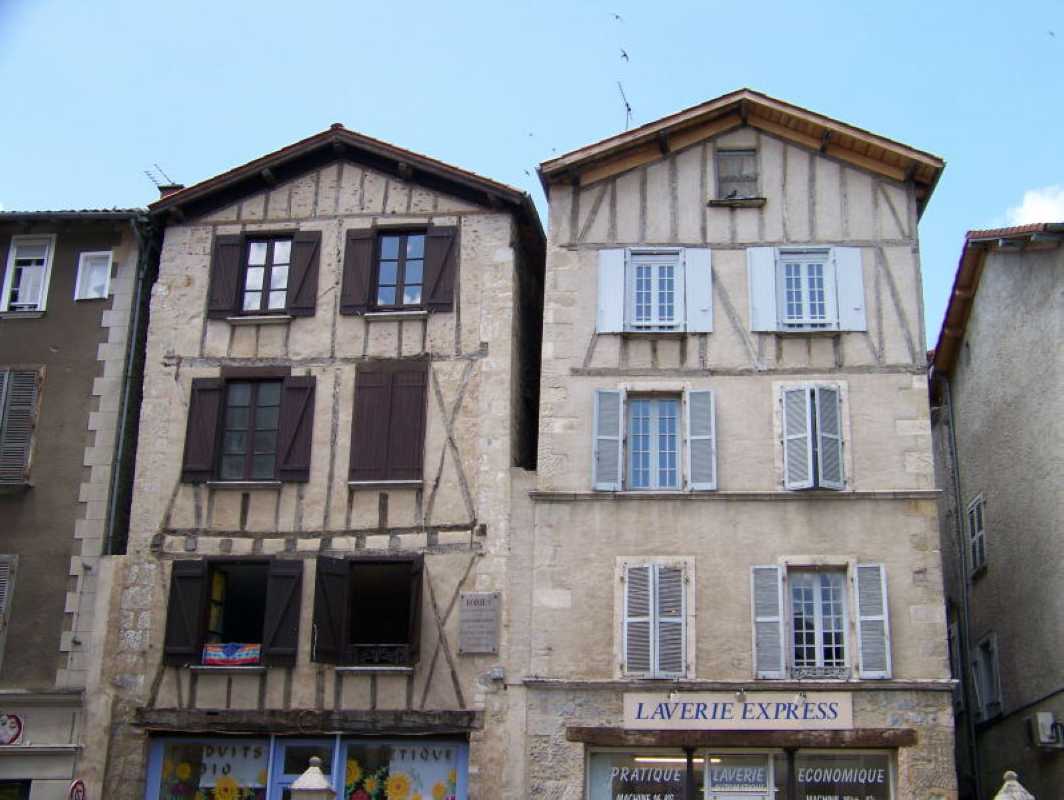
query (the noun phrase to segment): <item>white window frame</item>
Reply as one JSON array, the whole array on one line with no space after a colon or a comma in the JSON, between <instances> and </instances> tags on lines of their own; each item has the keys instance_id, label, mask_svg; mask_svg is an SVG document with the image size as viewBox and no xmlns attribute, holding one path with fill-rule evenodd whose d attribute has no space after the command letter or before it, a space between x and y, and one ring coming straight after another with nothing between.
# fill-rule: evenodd
<instances>
[{"instance_id":1,"label":"white window frame","mask_svg":"<svg viewBox=\"0 0 1064 800\"><path fill-rule=\"evenodd\" d=\"M780 329L784 331L804 331L833 330L838 328L838 313L836 297L837 277L835 262L830 248L816 249L781 249L776 254L776 291L777 313ZM794 318L788 317L787 310L788 302L787 267L792 264L799 267L799 290L803 315ZM815 264L821 266L822 294L821 304L824 308L824 317L814 317L808 313L811 303L809 280L809 268Z\"/></svg>"},{"instance_id":2,"label":"white window frame","mask_svg":"<svg viewBox=\"0 0 1064 800\"><path fill-rule=\"evenodd\" d=\"M792 678L849 678L853 672L850 627L850 581L848 577L849 570L845 566L821 568L796 566L787 567L785 584L786 592L785 603L787 642L786 660ZM816 665L800 667L796 665L794 616L793 587L797 576L814 578L814 642ZM841 602L841 628L843 653L841 665L823 665L823 643L824 625L822 601L817 578L823 574L830 574L838 577ZM798 676L800 669L804 673Z\"/></svg>"},{"instance_id":3,"label":"white window frame","mask_svg":"<svg viewBox=\"0 0 1064 800\"><path fill-rule=\"evenodd\" d=\"M627 491L678 491L684 488L686 481L684 466L686 462L686 411L683 394L676 395L660 393L662 394L630 394L625 397L624 466L624 486ZM640 402L650 402L650 481L648 486L635 487L632 483L634 469L632 460L634 455L631 426L634 404ZM675 433L676 445L675 455L676 463L676 482L671 485L660 485L659 480L659 472L660 438L658 430L660 404L665 401L672 401L676 407Z\"/></svg>"},{"instance_id":4,"label":"white window frame","mask_svg":"<svg viewBox=\"0 0 1064 800\"><path fill-rule=\"evenodd\" d=\"M1000 715L1003 710L998 643L996 632L990 632L981 638L976 646L972 663L972 678L976 696L976 712L978 720L985 721ZM993 692L993 696L987 696L987 688Z\"/></svg>"},{"instance_id":5,"label":"white window frame","mask_svg":"<svg viewBox=\"0 0 1064 800\"><path fill-rule=\"evenodd\" d=\"M982 573L987 567L986 540L986 504L984 495L979 494L968 504L966 517L967 549L969 560L969 576L974 577ZM978 518L978 528L976 522Z\"/></svg>"},{"instance_id":6,"label":"white window frame","mask_svg":"<svg viewBox=\"0 0 1064 800\"><path fill-rule=\"evenodd\" d=\"M113 264L113 253L109 250L104 251L91 251L81 252L79 255L74 296L75 301L90 300L106 300L110 293L110 281ZM88 279L85 273L88 268L88 260L95 257L106 257L107 261L103 295L99 296L91 295L84 295L83 291L87 288Z\"/></svg>"},{"instance_id":7,"label":"white window frame","mask_svg":"<svg viewBox=\"0 0 1064 800\"><path fill-rule=\"evenodd\" d=\"M633 332L664 332L684 330L686 316L684 307L686 270L684 249L650 250L634 249L627 251L625 270L625 330ZM640 266L651 267L650 318L644 321L636 321L636 307L637 271ZM672 318L663 318L659 314L660 269L664 266L673 266L672 293Z\"/></svg>"},{"instance_id":8,"label":"white window frame","mask_svg":"<svg viewBox=\"0 0 1064 800\"><path fill-rule=\"evenodd\" d=\"M43 312L46 308L48 294L56 244L56 234L30 234L13 236L10 241L3 285L3 293L0 297L0 313L9 313L14 314ZM10 294L13 282L17 250L20 244L27 244L31 242L47 242L47 250L44 267L44 274L42 278L40 295L34 308L10 309Z\"/></svg>"},{"instance_id":9,"label":"white window frame","mask_svg":"<svg viewBox=\"0 0 1064 800\"><path fill-rule=\"evenodd\" d=\"M656 678L691 679L695 676L694 659L696 652L696 634L695 615L696 603L695 558L688 556L662 557L633 557L621 556L616 558L615 573L614 619L619 622L615 627L615 677L625 679ZM657 574L661 568L673 568L683 570L683 605L681 616L684 667L682 673L663 673L655 669L658 665L656 604L657 600ZM649 617L651 637L651 670L647 672L628 672L626 663L627 655L627 569L631 567L650 567L652 575L650 590L651 612Z\"/></svg>"}]
</instances>

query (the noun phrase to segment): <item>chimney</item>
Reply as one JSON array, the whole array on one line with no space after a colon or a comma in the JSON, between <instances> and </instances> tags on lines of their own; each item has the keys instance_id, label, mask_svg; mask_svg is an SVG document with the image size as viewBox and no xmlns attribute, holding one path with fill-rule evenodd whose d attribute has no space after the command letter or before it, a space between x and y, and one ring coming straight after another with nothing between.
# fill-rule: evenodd
<instances>
[{"instance_id":1,"label":"chimney","mask_svg":"<svg viewBox=\"0 0 1064 800\"><path fill-rule=\"evenodd\" d=\"M158 186L161 200L162 199L175 193L185 188L184 184L163 184Z\"/></svg>"}]
</instances>

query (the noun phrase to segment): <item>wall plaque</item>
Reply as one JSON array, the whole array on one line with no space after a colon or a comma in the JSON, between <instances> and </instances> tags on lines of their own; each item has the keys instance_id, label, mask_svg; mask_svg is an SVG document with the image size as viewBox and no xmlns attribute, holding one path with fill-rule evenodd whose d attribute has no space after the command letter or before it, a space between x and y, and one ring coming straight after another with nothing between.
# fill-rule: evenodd
<instances>
[{"instance_id":1,"label":"wall plaque","mask_svg":"<svg viewBox=\"0 0 1064 800\"><path fill-rule=\"evenodd\" d=\"M458 652L463 655L478 654L496 654L498 650L498 623L500 594L496 592L465 592L461 594L459 614L459 641Z\"/></svg>"},{"instance_id":2,"label":"wall plaque","mask_svg":"<svg viewBox=\"0 0 1064 800\"><path fill-rule=\"evenodd\" d=\"M836 730L853 728L851 693L842 692L810 692L806 693L784 692L749 692L744 695L725 692L695 693L629 693L624 696L624 727L631 729L656 730Z\"/></svg>"}]
</instances>

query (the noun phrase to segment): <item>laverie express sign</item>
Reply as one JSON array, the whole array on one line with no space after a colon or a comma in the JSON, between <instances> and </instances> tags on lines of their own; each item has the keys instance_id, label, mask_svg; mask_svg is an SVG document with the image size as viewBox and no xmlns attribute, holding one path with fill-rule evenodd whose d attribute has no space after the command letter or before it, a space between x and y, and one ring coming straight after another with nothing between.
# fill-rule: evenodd
<instances>
[{"instance_id":1,"label":"laverie express sign","mask_svg":"<svg viewBox=\"0 0 1064 800\"><path fill-rule=\"evenodd\" d=\"M851 694L842 692L811 692L804 696L783 692L750 693L745 695L718 692L714 693L626 693L624 700L624 727L631 729L656 730L834 730L851 729L853 725Z\"/></svg>"}]
</instances>

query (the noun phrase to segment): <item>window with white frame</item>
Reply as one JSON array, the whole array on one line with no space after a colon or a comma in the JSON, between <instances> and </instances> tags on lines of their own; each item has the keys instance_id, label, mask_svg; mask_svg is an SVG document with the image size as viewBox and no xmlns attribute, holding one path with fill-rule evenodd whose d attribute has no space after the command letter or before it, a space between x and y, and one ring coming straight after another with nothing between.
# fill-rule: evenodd
<instances>
[{"instance_id":1,"label":"window with white frame","mask_svg":"<svg viewBox=\"0 0 1064 800\"><path fill-rule=\"evenodd\" d=\"M751 331L801 332L838 330L843 331L867 331L861 249L850 247L818 247L803 248L752 247L747 250Z\"/></svg>"},{"instance_id":2,"label":"window with white frame","mask_svg":"<svg viewBox=\"0 0 1064 800\"><path fill-rule=\"evenodd\" d=\"M704 248L631 248L599 250L597 333L647 333L712 332L712 277L710 251Z\"/></svg>"},{"instance_id":3,"label":"window with white frame","mask_svg":"<svg viewBox=\"0 0 1064 800\"><path fill-rule=\"evenodd\" d=\"M754 635L754 665L756 678L847 678L854 670L862 678L889 678L891 674L891 657L885 568L880 564L856 564L850 573L846 567L820 567L768 565L752 567L751 588ZM850 647L849 634L850 603L857 609L857 647Z\"/></svg>"},{"instance_id":4,"label":"window with white frame","mask_svg":"<svg viewBox=\"0 0 1064 800\"><path fill-rule=\"evenodd\" d=\"M55 235L41 236L16 236L11 238L3 286L3 294L0 300L0 312L30 312L43 311L45 307L55 244Z\"/></svg>"},{"instance_id":5,"label":"window with white frame","mask_svg":"<svg viewBox=\"0 0 1064 800\"><path fill-rule=\"evenodd\" d=\"M108 294L112 260L112 251L100 251L98 252L83 252L79 256L75 290L75 300L107 299Z\"/></svg>"},{"instance_id":6,"label":"window with white frame","mask_svg":"<svg viewBox=\"0 0 1064 800\"><path fill-rule=\"evenodd\" d=\"M623 565L623 674L645 677L683 677L686 673L685 639L686 633L686 588L688 584L685 565L677 562L652 562L648 563L627 563Z\"/></svg>"},{"instance_id":7,"label":"window with white frame","mask_svg":"<svg viewBox=\"0 0 1064 800\"><path fill-rule=\"evenodd\" d=\"M622 389L604 390L595 392L592 487L603 491L690 490L716 489L714 398L712 390L693 389L672 393L629 393Z\"/></svg>"},{"instance_id":8,"label":"window with white frame","mask_svg":"<svg viewBox=\"0 0 1064 800\"><path fill-rule=\"evenodd\" d=\"M985 525L985 498L980 494L969 504L967 512L968 524L969 550L970 561L969 566L970 572L973 576L985 569L987 565Z\"/></svg>"},{"instance_id":9,"label":"window with white frame","mask_svg":"<svg viewBox=\"0 0 1064 800\"><path fill-rule=\"evenodd\" d=\"M844 469L842 393L839 385L818 384L782 387L780 395L784 477L784 487L791 490L820 488L840 490L845 489L845 473Z\"/></svg>"},{"instance_id":10,"label":"window with white frame","mask_svg":"<svg viewBox=\"0 0 1064 800\"><path fill-rule=\"evenodd\" d=\"M1002 710L998 650L996 633L989 633L979 641L972 664L973 672L973 686L975 691L976 719L987 720L1001 714Z\"/></svg>"}]
</instances>

